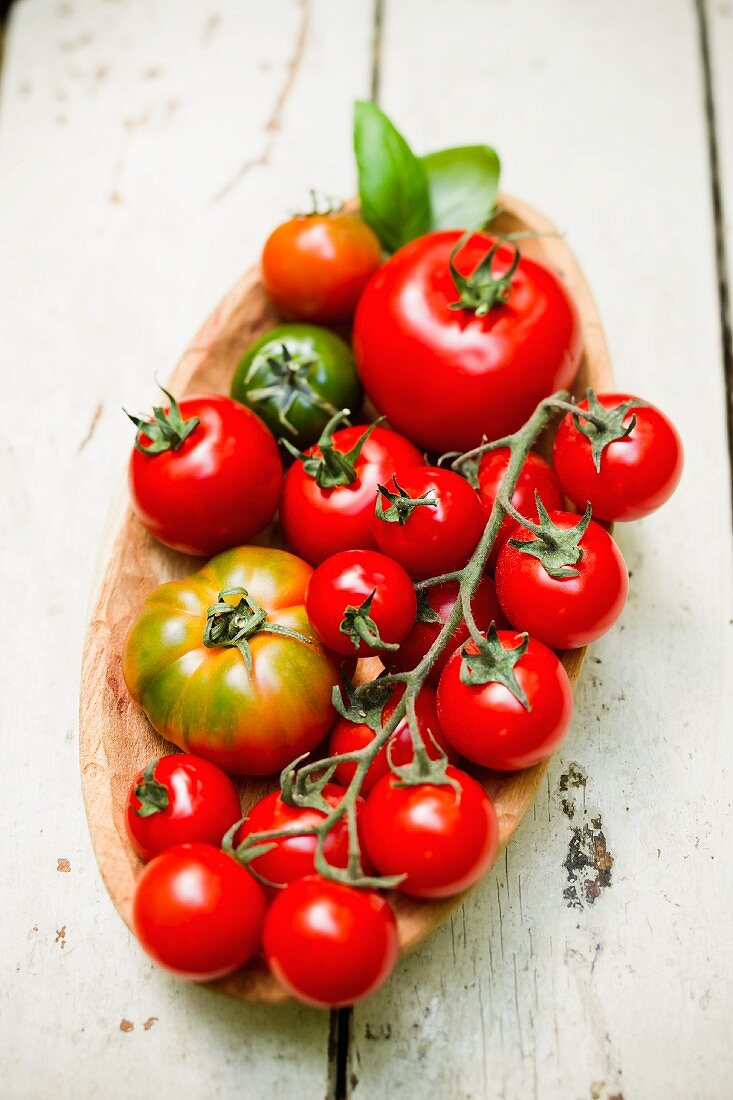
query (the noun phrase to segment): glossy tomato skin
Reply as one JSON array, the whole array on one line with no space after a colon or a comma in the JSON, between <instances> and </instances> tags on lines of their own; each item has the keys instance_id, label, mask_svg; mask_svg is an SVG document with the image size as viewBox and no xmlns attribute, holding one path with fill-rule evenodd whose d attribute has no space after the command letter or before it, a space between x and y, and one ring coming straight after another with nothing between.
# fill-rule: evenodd
<instances>
[{"instance_id":1,"label":"glossy tomato skin","mask_svg":"<svg viewBox=\"0 0 733 1100\"><path fill-rule=\"evenodd\" d=\"M562 650L588 645L604 634L617 620L624 608L628 592L628 574L624 560L615 542L605 529L591 520L580 544L583 555L575 567L578 576L562 579L552 578L536 558L518 551L507 542L499 556L496 571L496 590L505 615L515 629L525 631L551 648ZM577 525L582 518L572 512L550 512L552 521L566 530ZM534 536L526 529L518 526L511 538L528 542Z\"/></svg>"},{"instance_id":2,"label":"glossy tomato skin","mask_svg":"<svg viewBox=\"0 0 733 1100\"><path fill-rule=\"evenodd\" d=\"M181 843L196 842L220 845L224 834L241 816L239 796L231 780L220 768L205 759L189 754L182 753L161 757L154 766L153 779L166 788L168 804L165 808L148 816L140 816L141 803L134 790L145 781L141 771L135 778L128 793L125 815L126 830L133 848L142 859L147 861L169 848Z\"/></svg>"},{"instance_id":3,"label":"glossy tomato skin","mask_svg":"<svg viewBox=\"0 0 733 1100\"><path fill-rule=\"evenodd\" d=\"M205 395L186 398L178 403L184 421L198 416L200 423L177 449L147 455L133 448L129 462L128 479L133 508L139 519L155 538L176 550L193 555L211 556L231 547L249 542L271 522L278 507L282 486L282 465L275 439L262 421L240 403L224 396Z\"/></svg>"},{"instance_id":4,"label":"glossy tomato skin","mask_svg":"<svg viewBox=\"0 0 733 1100\"><path fill-rule=\"evenodd\" d=\"M674 491L681 477L684 459L681 440L673 424L660 410L651 405L640 405L629 410L623 422L626 427L634 416L637 422L628 436L610 443L601 454L600 471L596 470L588 438L576 428L571 413L560 424L553 446L553 463L567 496L581 509L590 501L595 518L611 522L637 520L649 514L664 504ZM634 398L630 394L613 393L597 395L599 402L607 409ZM588 409L588 400L579 403L579 409Z\"/></svg>"},{"instance_id":5,"label":"glossy tomato skin","mask_svg":"<svg viewBox=\"0 0 733 1100\"><path fill-rule=\"evenodd\" d=\"M307 563L284 551L250 545L223 553L187 579L158 586L146 600L128 632L123 649L123 675L130 694L141 705L156 731L182 749L211 760L231 774L273 774L302 753L312 750L329 731L336 717L330 694L340 678L332 658L319 645L306 613L304 599L313 570ZM238 648L207 648L203 643L207 608L216 603L221 589L244 587L266 612L268 622L289 628L312 640L308 643L282 635L260 632L249 638L253 669L250 675Z\"/></svg>"},{"instance_id":6,"label":"glossy tomato skin","mask_svg":"<svg viewBox=\"0 0 733 1100\"><path fill-rule=\"evenodd\" d=\"M458 752L475 764L500 771L514 771L532 766L552 754L563 739L572 717L573 705L572 689L566 671L555 654L542 643L530 638L527 650L514 667L514 673L529 702L529 710L502 684L494 682L478 685L464 684L460 677L462 658L460 650L453 654L442 674L438 691L439 713L448 738ZM518 648L523 636L510 631L498 631L498 638L504 648ZM467 647L470 652L479 652L472 640Z\"/></svg>"},{"instance_id":7,"label":"glossy tomato skin","mask_svg":"<svg viewBox=\"0 0 733 1100\"><path fill-rule=\"evenodd\" d=\"M262 272L264 285L273 302L284 315L300 320L334 325L346 323L351 319L362 291L381 261L381 247L375 234L358 216L341 211L324 214L298 215L277 227L268 238L262 253Z\"/></svg>"},{"instance_id":8,"label":"glossy tomato skin","mask_svg":"<svg viewBox=\"0 0 733 1100\"><path fill-rule=\"evenodd\" d=\"M441 618L439 623L417 621L396 652L386 652L380 656L389 671L410 671L415 667L437 638L442 624L447 621L458 597L458 582L450 581L429 587L427 595L427 604ZM486 631L493 620L499 628L508 624L498 600L493 580L485 575L481 579L471 602L471 608L479 629ZM464 643L470 634L463 619L458 628L429 673L427 683L437 687L440 676L454 649Z\"/></svg>"},{"instance_id":9,"label":"glossy tomato skin","mask_svg":"<svg viewBox=\"0 0 733 1100\"><path fill-rule=\"evenodd\" d=\"M367 852L376 869L383 875L407 874L397 889L412 896L428 898L448 897L467 889L479 879L491 864L498 850L499 836L498 822L494 805L479 783L463 771L451 766L447 772L460 787L460 795L451 784L427 784L399 787L391 774L380 780L367 799L363 820L364 838Z\"/></svg>"},{"instance_id":10,"label":"glossy tomato skin","mask_svg":"<svg viewBox=\"0 0 733 1100\"><path fill-rule=\"evenodd\" d=\"M536 505L535 492L539 493L542 502L548 510L562 510L565 506L565 497L555 473L547 461L535 452L529 452L518 479L511 501L514 508L527 518L536 521L538 517ZM510 453L508 448L500 448L483 454L478 471L479 495L484 506L487 521L509 462ZM488 566L492 572L495 568L500 551L517 526L515 521L509 516L505 516L491 551Z\"/></svg>"},{"instance_id":11,"label":"glossy tomato skin","mask_svg":"<svg viewBox=\"0 0 733 1100\"><path fill-rule=\"evenodd\" d=\"M132 912L134 931L141 945L154 961L180 977L198 981L208 981L223 977L244 965L259 947L266 906L264 891L246 869L217 847L198 843L177 845L157 856L147 864L137 881Z\"/></svg>"},{"instance_id":12,"label":"glossy tomato skin","mask_svg":"<svg viewBox=\"0 0 733 1100\"><path fill-rule=\"evenodd\" d=\"M413 585L404 569L385 555L370 550L349 550L335 555L324 562L313 573L306 595L306 606L309 619L322 643L335 653L363 657L379 655L384 651L377 647L371 647L361 638L355 646L353 639L339 630L348 606L359 607L374 593L369 614L377 627L382 641L396 644L404 639L415 621L417 603Z\"/></svg>"},{"instance_id":13,"label":"glossy tomato skin","mask_svg":"<svg viewBox=\"0 0 733 1100\"><path fill-rule=\"evenodd\" d=\"M434 451L464 451L479 444L484 436L495 439L518 429L542 398L570 384L577 371L581 353L581 331L577 311L569 293L557 276L541 264L523 256L511 281L512 291L507 303L493 307L484 318L471 311L449 309L460 298L449 271L449 258L462 233L448 230L426 234L403 247L374 275L361 298L354 322L353 343L359 372L369 397L395 428L421 446ZM483 234L475 234L457 255L456 264L462 275L471 274L494 242ZM515 252L511 246L501 244L495 258L494 273L506 273Z\"/></svg>"},{"instance_id":14,"label":"glossy tomato skin","mask_svg":"<svg viewBox=\"0 0 733 1100\"><path fill-rule=\"evenodd\" d=\"M396 961L398 949L397 927L394 915L387 901L376 891L349 887L314 875L294 881L274 899L266 918L263 939L267 962L280 984L296 998L316 1007L333 1008L350 1005L374 992L386 980Z\"/></svg>"},{"instance_id":15,"label":"glossy tomato skin","mask_svg":"<svg viewBox=\"0 0 733 1100\"><path fill-rule=\"evenodd\" d=\"M381 496L374 514L373 525L375 542L378 549L400 563L413 578L422 579L433 577L462 568L472 555L484 529L485 517L477 493L466 480L454 472L440 468L427 466L412 469L398 478L399 485L413 500L425 496L437 502L435 506L427 504L414 508L403 524L380 519L381 511L389 509L389 502ZM398 493L393 479L385 486L393 493Z\"/></svg>"},{"instance_id":16,"label":"glossy tomato skin","mask_svg":"<svg viewBox=\"0 0 733 1100\"><path fill-rule=\"evenodd\" d=\"M286 474L280 511L280 523L289 546L298 554L315 566L341 550L375 548L373 518L379 483L384 484L396 473L400 478L407 470L424 465L423 456L409 441L395 432L378 426L368 438L355 462L356 480L350 484L322 490L314 478L305 472L302 462L296 461ZM346 453L352 449L368 426L358 425L333 432L333 441L337 450ZM313 447L306 453L319 455L318 447Z\"/></svg>"}]
</instances>

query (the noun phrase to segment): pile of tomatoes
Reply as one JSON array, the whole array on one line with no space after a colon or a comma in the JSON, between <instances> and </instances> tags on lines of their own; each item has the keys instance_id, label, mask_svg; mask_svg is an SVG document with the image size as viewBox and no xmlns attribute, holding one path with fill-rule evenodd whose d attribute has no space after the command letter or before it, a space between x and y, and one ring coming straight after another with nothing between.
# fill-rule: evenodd
<instances>
[{"instance_id":1,"label":"pile of tomatoes","mask_svg":"<svg viewBox=\"0 0 733 1100\"><path fill-rule=\"evenodd\" d=\"M618 619L627 597L628 573L608 524L643 517L667 500L682 473L682 450L676 430L660 410L628 394L596 394L572 407L561 394L551 462L526 446L518 472L511 464L522 426L541 402L573 383L581 355L580 321L568 290L552 271L493 237L442 230L418 237L383 263L380 242L359 216L341 210L296 217L273 232L262 256L263 281L287 321L244 348L227 396L205 394L174 401L139 419L129 476L134 511L153 536L176 550L213 559L188 578L162 585L150 594L128 632L122 661L126 685L159 733L183 751L152 762L132 781L125 814L130 843L146 865L138 880L132 913L139 941L152 958L178 975L205 981L228 975L260 952L283 987L308 1004L349 1005L381 985L398 957L397 924L383 886L426 899L454 896L477 881L496 856L501 837L494 805L471 768L512 771L537 765L556 749L572 720L572 690L559 655L597 639ZM284 782L243 814L232 776L278 773ZM327 756L308 788L293 782L303 757ZM357 660L378 657L370 671L369 695L352 683ZM365 392L379 418L360 417Z\"/></svg>"}]
</instances>

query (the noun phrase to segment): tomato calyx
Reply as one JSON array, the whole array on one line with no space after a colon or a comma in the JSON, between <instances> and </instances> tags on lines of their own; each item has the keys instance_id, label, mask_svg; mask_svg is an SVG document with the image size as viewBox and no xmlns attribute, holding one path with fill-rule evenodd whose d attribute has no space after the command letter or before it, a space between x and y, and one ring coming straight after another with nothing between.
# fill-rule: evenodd
<instances>
[{"instance_id":1,"label":"tomato calyx","mask_svg":"<svg viewBox=\"0 0 733 1100\"><path fill-rule=\"evenodd\" d=\"M344 616L339 626L339 632L351 638L354 647L358 652L361 642L372 649L395 650L399 649L399 644L387 642L381 638L377 624L370 615L371 608L377 589L373 590L359 606L347 605L344 612Z\"/></svg>"},{"instance_id":2,"label":"tomato calyx","mask_svg":"<svg viewBox=\"0 0 733 1100\"><path fill-rule=\"evenodd\" d=\"M460 238L451 252L449 259L449 270L459 297L458 301L448 304L451 310L473 310L477 317L486 316L494 306L505 304L512 292L511 279L517 269L520 259L519 249L513 244L514 254L509 267L505 273L496 277L492 270L493 261L503 240L496 240L469 276L461 275L455 264L455 258L474 233L468 230Z\"/></svg>"},{"instance_id":3,"label":"tomato calyx","mask_svg":"<svg viewBox=\"0 0 733 1100\"><path fill-rule=\"evenodd\" d=\"M471 686L480 686L490 683L498 683L504 686L521 704L528 712L532 709L526 694L517 679L514 669L526 652L529 644L529 635L525 633L521 634L519 644L514 647L504 647L498 636L496 625L493 621L484 637L473 639L461 648L461 657L460 678L462 683Z\"/></svg>"},{"instance_id":4,"label":"tomato calyx","mask_svg":"<svg viewBox=\"0 0 733 1100\"><path fill-rule=\"evenodd\" d=\"M252 657L249 639L258 632L282 635L311 645L313 640L296 631L268 621L267 613L245 589L240 587L229 587L221 590L218 595L218 602L207 609L207 619L204 631L203 641L206 648L225 647L236 647L242 655L248 674L252 673ZM227 597L240 596L239 602L235 605L227 602Z\"/></svg>"},{"instance_id":5,"label":"tomato calyx","mask_svg":"<svg viewBox=\"0 0 733 1100\"><path fill-rule=\"evenodd\" d=\"M349 678L342 675L342 686L333 688L332 699L335 710L344 718L357 724L365 724L376 732L381 728L383 708L391 697L395 682L399 678L383 676L355 687Z\"/></svg>"},{"instance_id":6,"label":"tomato calyx","mask_svg":"<svg viewBox=\"0 0 733 1100\"><path fill-rule=\"evenodd\" d=\"M144 454L156 454L169 450L177 450L201 422L199 417L192 417L187 420L183 418L178 404L173 395L162 386L159 387L169 400L170 406L167 412L161 407L154 406L152 419L142 419L122 409L137 428L134 445L137 450ZM142 442L145 438L149 442Z\"/></svg>"},{"instance_id":7,"label":"tomato calyx","mask_svg":"<svg viewBox=\"0 0 733 1100\"><path fill-rule=\"evenodd\" d=\"M416 588L417 603L416 622L425 623L438 623L442 625L443 621L440 616L431 605L429 601L429 592L428 587L424 585ZM433 582L431 577L431 584Z\"/></svg>"},{"instance_id":8,"label":"tomato calyx","mask_svg":"<svg viewBox=\"0 0 733 1100\"><path fill-rule=\"evenodd\" d=\"M586 392L588 405L588 410L574 410L572 414L575 428L589 439L595 469L600 472L602 455L606 447L611 443L627 437L634 429L637 419L634 414L628 424L624 426L624 421L631 408L645 407L646 403L637 399L624 401L610 408L603 406L596 396L593 390L589 388Z\"/></svg>"},{"instance_id":9,"label":"tomato calyx","mask_svg":"<svg viewBox=\"0 0 733 1100\"><path fill-rule=\"evenodd\" d=\"M157 756L146 767L143 772L142 783L135 785L134 794L140 804L134 811L138 817L145 818L164 811L169 806L169 796L167 787L157 781L154 777L154 771L158 763Z\"/></svg>"},{"instance_id":10,"label":"tomato calyx","mask_svg":"<svg viewBox=\"0 0 733 1100\"><path fill-rule=\"evenodd\" d=\"M286 344L282 342L280 352L266 356L263 362L257 358L253 360L244 379L245 384L250 382L255 375L265 373L264 385L248 391L248 400L255 405L269 403L276 411L280 424L293 435L297 435L297 428L287 419L294 402L299 399L303 406L319 410L331 417L337 414L338 410L315 391L309 381L311 373L319 364L318 356L300 357L291 353Z\"/></svg>"},{"instance_id":11,"label":"tomato calyx","mask_svg":"<svg viewBox=\"0 0 733 1100\"><path fill-rule=\"evenodd\" d=\"M504 510L522 526L534 534L535 538L527 541L510 538L507 544L520 552L537 558L547 573L555 579L569 579L579 575L579 571L573 567L581 560L583 553L580 543L591 521L592 509L589 502L577 526L566 529L559 527L551 519L537 492L535 498L539 523L534 523L523 516L506 500L501 501Z\"/></svg>"},{"instance_id":12,"label":"tomato calyx","mask_svg":"<svg viewBox=\"0 0 733 1100\"><path fill-rule=\"evenodd\" d=\"M294 217L323 217L338 214L344 209L344 202L326 194L321 194L314 188L310 188L309 193L311 205L309 209L295 212Z\"/></svg>"},{"instance_id":13,"label":"tomato calyx","mask_svg":"<svg viewBox=\"0 0 733 1100\"><path fill-rule=\"evenodd\" d=\"M438 499L429 495L435 493L436 489L430 489L424 496L412 498L408 492L399 485L395 474L392 479L397 491L393 492L386 485L378 484L378 495L375 509L377 518L387 523L397 523L401 526L405 525L416 508L423 506L437 507ZM388 506L383 505L385 500Z\"/></svg>"},{"instance_id":14,"label":"tomato calyx","mask_svg":"<svg viewBox=\"0 0 733 1100\"><path fill-rule=\"evenodd\" d=\"M305 473L314 479L319 488L326 489L353 484L357 477L355 464L364 445L374 430L384 418L380 417L364 431L352 448L347 452L338 451L333 442L333 434L338 424L346 421L350 414L348 408L337 412L325 426L315 447L321 454L301 452L288 441L283 439L284 446L294 457L302 462Z\"/></svg>"}]
</instances>

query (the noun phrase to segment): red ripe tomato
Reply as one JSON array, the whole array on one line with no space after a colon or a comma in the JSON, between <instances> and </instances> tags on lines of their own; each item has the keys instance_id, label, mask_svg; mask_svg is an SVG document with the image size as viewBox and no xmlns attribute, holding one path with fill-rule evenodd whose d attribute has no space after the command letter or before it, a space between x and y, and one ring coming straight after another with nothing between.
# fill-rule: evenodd
<instances>
[{"instance_id":1,"label":"red ripe tomato","mask_svg":"<svg viewBox=\"0 0 733 1100\"><path fill-rule=\"evenodd\" d=\"M386 486L387 494L380 492L373 521L374 538L377 548L400 563L413 578L422 579L436 576L462 568L470 558L483 532L485 517L477 494L465 479L451 471L436 467L419 467L408 471L396 481L393 477ZM410 503L417 500L426 501L417 505Z\"/></svg>"},{"instance_id":2,"label":"red ripe tomato","mask_svg":"<svg viewBox=\"0 0 733 1100\"><path fill-rule=\"evenodd\" d=\"M316 476L307 472L302 461L296 461L286 474L280 511L280 522L287 541L297 554L313 564L318 564L339 551L350 549L371 549L375 547L373 521L378 485L386 483L396 473L400 478L410 469L424 464L423 457L415 447L400 435L378 425L367 438L353 464L354 480L324 488L320 487ZM369 428L364 425L344 428L332 433L333 449L343 455L351 451ZM305 453L309 456L320 456L324 453L320 446L314 446Z\"/></svg>"},{"instance_id":3,"label":"red ripe tomato","mask_svg":"<svg viewBox=\"0 0 733 1100\"><path fill-rule=\"evenodd\" d=\"M411 733L408 722L405 716L376 756L364 778L361 789L362 795L366 796L383 776L389 773L388 747L393 762L399 766L410 764L414 756ZM418 726L429 757L438 760L441 750L450 757L451 750L442 731L438 717L435 689L424 685L416 697L415 706ZM338 721L331 733L328 756L335 756L356 751L364 747L374 739L375 731L364 723L355 723L343 718ZM383 725L388 722L404 692L404 685L398 683L394 689L391 697L382 710L381 718ZM356 764L347 762L339 765L336 770L336 779L345 786L349 785L356 770Z\"/></svg>"},{"instance_id":4,"label":"red ripe tomato","mask_svg":"<svg viewBox=\"0 0 733 1100\"><path fill-rule=\"evenodd\" d=\"M363 819L364 842L370 859L381 875L407 875L398 887L400 891L413 896L429 898L448 897L467 889L477 881L491 864L498 850L499 830L494 805L479 783L464 772L452 766L446 771L459 789L448 783L439 785L427 783L413 786L398 786L395 775L384 776L367 798Z\"/></svg>"},{"instance_id":5,"label":"red ripe tomato","mask_svg":"<svg viewBox=\"0 0 733 1100\"><path fill-rule=\"evenodd\" d=\"M364 287L381 261L381 247L375 233L357 216L341 210L320 214L315 212L296 216L277 227L268 238L262 253L262 275L266 290L279 310L288 317L332 325L342 324L350 321Z\"/></svg>"},{"instance_id":6,"label":"red ripe tomato","mask_svg":"<svg viewBox=\"0 0 733 1100\"><path fill-rule=\"evenodd\" d=\"M553 460L557 474L568 497L581 508L590 501L595 519L610 521L628 521L642 518L664 504L679 483L683 466L683 449L678 433L669 419L655 406L639 404L628 409L621 422L623 429L635 422L628 435L610 442L600 454L600 467L596 469L590 438L575 426L573 415L569 413L560 424L554 443ZM612 409L624 402L638 401L629 394L600 394L596 400L603 408ZM579 409L588 409L588 400L578 404ZM580 420L581 427L588 423Z\"/></svg>"},{"instance_id":7,"label":"red ripe tomato","mask_svg":"<svg viewBox=\"0 0 733 1100\"><path fill-rule=\"evenodd\" d=\"M209 844L180 844L157 856L147 864L137 881L132 913L134 930L142 947L157 963L181 977L204 982L222 977L244 965L258 949L266 908L264 891L248 871L220 849Z\"/></svg>"},{"instance_id":8,"label":"red ripe tomato","mask_svg":"<svg viewBox=\"0 0 733 1100\"><path fill-rule=\"evenodd\" d=\"M565 506L565 498L555 473L549 463L535 452L529 452L523 466L510 502L516 510L529 519L536 521L538 517L536 505L535 492L539 493L542 502L548 510L562 510ZM484 505L487 520L492 509L510 459L510 452L506 447L484 453L478 469L479 495ZM494 571L501 549L516 527L516 521L509 516L505 516L491 551L488 566L490 570Z\"/></svg>"},{"instance_id":9,"label":"red ripe tomato","mask_svg":"<svg viewBox=\"0 0 733 1100\"><path fill-rule=\"evenodd\" d=\"M314 858L317 840L314 835L294 835L273 841L274 846L266 853L253 859L249 866L270 883L280 886L314 873ZM318 810L289 805L282 800L278 790L262 798L251 810L236 837L236 842L241 843L248 835L272 830L289 829L295 834L299 828L318 825L326 816ZM324 842L324 854L330 865L344 869L348 866L349 840L347 820L345 815L329 833ZM326 784L321 793L330 806L336 807L343 797L344 789L334 784ZM362 812L363 799L357 799L357 822Z\"/></svg>"},{"instance_id":10,"label":"red ripe tomato","mask_svg":"<svg viewBox=\"0 0 733 1100\"><path fill-rule=\"evenodd\" d=\"M562 578L552 577L537 558L516 549L508 542L500 553L496 571L496 587L499 600L506 616L515 629L525 631L552 648L563 650L588 645L606 632L617 620L624 608L628 591L628 574L624 560L615 542L605 529L591 520L580 542L581 558L573 567L578 575ZM573 513L550 512L550 519L562 530L570 530L582 522L581 517ZM523 542L530 542L535 536L518 525L511 537Z\"/></svg>"},{"instance_id":11,"label":"red ripe tomato","mask_svg":"<svg viewBox=\"0 0 733 1100\"><path fill-rule=\"evenodd\" d=\"M321 564L312 575L306 594L306 611L311 624L322 643L335 653L362 657L379 655L385 648L393 648L404 639L414 623L417 607L416 597L410 578L400 565L383 555L370 550L350 550L335 555Z\"/></svg>"},{"instance_id":12,"label":"red ripe tomato","mask_svg":"<svg viewBox=\"0 0 733 1100\"><path fill-rule=\"evenodd\" d=\"M239 796L230 778L215 764L194 755L182 753L171 755L155 760L136 776L128 793L125 817L127 834L136 853L145 861L179 843L198 842L219 845L225 833L241 816Z\"/></svg>"},{"instance_id":13,"label":"red ripe tomato","mask_svg":"<svg viewBox=\"0 0 733 1100\"><path fill-rule=\"evenodd\" d=\"M419 611L417 620L397 651L385 653L380 657L389 671L410 671L416 666L434 642L454 607L459 591L458 582L452 581L431 586L424 595L427 607L439 617L439 622L421 621ZM472 613L479 629L485 632L493 620L499 628L506 625L506 620L496 595L494 583L490 577L484 575L481 579L471 602ZM427 683L437 686L442 671L455 648L465 642L469 635L467 624L463 620L429 673Z\"/></svg>"},{"instance_id":14,"label":"red ripe tomato","mask_svg":"<svg viewBox=\"0 0 733 1100\"><path fill-rule=\"evenodd\" d=\"M156 424L131 417L139 430L129 464L129 484L133 508L141 522L159 541L183 553L210 556L229 548L249 542L271 522L277 509L282 486L282 466L276 441L262 421L246 407L228 397L210 395L189 397L178 403L169 394L170 410L156 410Z\"/></svg>"},{"instance_id":15,"label":"red ripe tomato","mask_svg":"<svg viewBox=\"0 0 733 1100\"><path fill-rule=\"evenodd\" d=\"M473 288L464 284L496 243L483 234L475 234L457 251L455 277L451 270L451 255L461 241L460 231L446 230L426 234L403 247L376 272L361 298L354 322L353 340L358 370L369 397L395 428L430 451L465 450L519 429L543 397L572 383L581 357L581 331L577 310L566 288L554 272L524 255L510 275L515 249L508 244L499 244L491 265L496 278L482 294L480 272ZM481 315L491 296L494 303ZM453 308L464 300L466 308Z\"/></svg>"},{"instance_id":16,"label":"red ripe tomato","mask_svg":"<svg viewBox=\"0 0 733 1100\"><path fill-rule=\"evenodd\" d=\"M447 736L456 749L474 764L501 771L512 771L529 767L551 755L564 737L572 717L573 703L572 689L566 671L555 654L539 641L528 639L527 648L512 668L519 687L525 694L529 709L501 682L493 681L481 684L465 684L461 678L462 655L460 650L455 651L442 674L438 691L439 713ZM505 650L515 650L522 645L523 636L510 631L498 631L498 641ZM479 649L471 639L466 647L469 653L477 654Z\"/></svg>"},{"instance_id":17,"label":"red ripe tomato","mask_svg":"<svg viewBox=\"0 0 733 1100\"><path fill-rule=\"evenodd\" d=\"M276 978L287 991L300 1000L317 1007L334 1008L352 1004L375 991L387 978L396 961L398 949L397 927L393 912L384 898L374 890L357 889L312 875L293 882L274 899L266 918L263 937L266 959Z\"/></svg>"}]
</instances>

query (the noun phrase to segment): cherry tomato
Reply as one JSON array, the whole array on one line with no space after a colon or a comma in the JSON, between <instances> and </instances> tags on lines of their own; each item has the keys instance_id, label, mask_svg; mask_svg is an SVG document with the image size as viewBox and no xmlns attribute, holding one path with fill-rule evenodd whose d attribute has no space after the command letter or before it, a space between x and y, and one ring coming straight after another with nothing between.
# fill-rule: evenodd
<instances>
[{"instance_id":1,"label":"cherry tomato","mask_svg":"<svg viewBox=\"0 0 733 1100\"><path fill-rule=\"evenodd\" d=\"M362 657L379 655L386 647L394 647L407 636L415 620L417 601L410 577L401 566L384 555L370 550L349 550L335 555L324 562L313 573L306 594L306 610L311 624L322 643L335 653Z\"/></svg>"},{"instance_id":2,"label":"cherry tomato","mask_svg":"<svg viewBox=\"0 0 733 1100\"><path fill-rule=\"evenodd\" d=\"M455 748L474 764L502 771L512 771L529 767L551 755L564 737L572 717L573 703L572 689L566 671L555 654L536 639L527 639L527 648L512 667L517 683L526 696L528 708L501 682L493 681L481 684L466 684L461 678L463 659L460 648L454 652L442 674L438 691L439 713L448 738ZM498 631L498 642L505 651L518 650L525 636L509 631ZM478 648L471 639L466 646L468 653L477 654Z\"/></svg>"},{"instance_id":3,"label":"cherry tomato","mask_svg":"<svg viewBox=\"0 0 733 1100\"><path fill-rule=\"evenodd\" d=\"M439 622L424 621L419 609L417 620L397 651L388 651L379 656L389 671L410 671L417 665L436 639L443 625L449 617L458 596L459 582L451 581L432 586L424 593L424 601L428 611L438 616ZM506 625L506 620L496 595L494 583L490 577L484 575L481 579L471 602L471 609L478 627L485 632L493 621L500 627ZM437 686L442 671L455 648L465 642L470 633L464 619L450 641L436 661L428 676L428 683Z\"/></svg>"},{"instance_id":4,"label":"cherry tomato","mask_svg":"<svg viewBox=\"0 0 733 1100\"><path fill-rule=\"evenodd\" d=\"M500 553L496 570L496 589L504 613L515 629L525 631L552 648L563 650L588 645L607 631L616 621L624 608L628 591L628 574L624 560L612 537L602 527L591 520L580 542L581 558L573 567L578 575L562 578L553 578L537 558L516 549L508 542ZM581 524L581 517L573 513L556 511L549 513L550 519L562 530L570 530ZM522 542L530 542L535 536L518 525L511 537Z\"/></svg>"},{"instance_id":5,"label":"cherry tomato","mask_svg":"<svg viewBox=\"0 0 733 1100\"><path fill-rule=\"evenodd\" d=\"M535 492L539 493L542 502L548 510L562 510L565 506L565 498L555 473L550 465L538 454L530 451L523 466L510 502L523 516L534 521L538 519ZM483 454L478 471L479 495L484 505L487 520L492 509L510 459L509 448L500 448ZM494 571L501 549L516 527L516 522L511 516L505 516L491 551L488 564L490 570Z\"/></svg>"},{"instance_id":6,"label":"cherry tomato","mask_svg":"<svg viewBox=\"0 0 733 1100\"><path fill-rule=\"evenodd\" d=\"M401 892L417 897L434 898L448 897L467 889L477 881L491 864L498 850L499 836L498 822L494 805L479 783L461 770L449 765L447 773L456 785L427 783L414 786L399 786L395 776L389 775L380 780L367 799L363 817L364 841L369 858L382 875L407 874L398 887Z\"/></svg>"},{"instance_id":7,"label":"cherry tomato","mask_svg":"<svg viewBox=\"0 0 733 1100\"><path fill-rule=\"evenodd\" d=\"M170 410L159 412L157 425L132 417L139 429L129 463L129 485L133 508L141 522L159 541L183 553L210 556L234 546L248 543L270 523L277 509L282 486L282 466L275 438L255 414L231 398L216 395L190 396L177 404L170 394Z\"/></svg>"},{"instance_id":8,"label":"cherry tomato","mask_svg":"<svg viewBox=\"0 0 733 1100\"><path fill-rule=\"evenodd\" d=\"M343 324L351 319L362 291L381 261L381 247L375 234L358 216L339 210L330 212L297 215L276 228L267 240L262 253L262 272L265 288L279 310L289 317L326 324Z\"/></svg>"},{"instance_id":9,"label":"cherry tomato","mask_svg":"<svg viewBox=\"0 0 733 1100\"><path fill-rule=\"evenodd\" d=\"M239 797L231 779L219 768L205 759L182 752L155 760L136 776L128 793L125 816L127 833L134 850L145 861L174 845L187 842L198 842L219 845L225 833L242 816Z\"/></svg>"},{"instance_id":10,"label":"cherry tomato","mask_svg":"<svg viewBox=\"0 0 733 1100\"><path fill-rule=\"evenodd\" d=\"M461 231L445 230L426 234L403 247L373 276L362 297L355 317L353 339L357 368L368 395L393 426L421 446L433 451L468 450L487 438L496 439L520 428L542 398L572 382L580 361L582 342L579 318L570 294L556 273L524 255L510 275L515 252L513 244L499 244L491 265L500 285L476 278L472 292L463 282L488 255L495 242L483 234L474 234L454 256L455 276L451 270L451 256L461 240ZM495 300L484 316L480 313L488 303L487 294ZM452 308L462 301L467 303L464 308Z\"/></svg>"},{"instance_id":11,"label":"cherry tomato","mask_svg":"<svg viewBox=\"0 0 733 1100\"><path fill-rule=\"evenodd\" d=\"M610 521L627 521L643 518L666 502L679 483L683 466L683 451L679 435L670 420L653 405L640 404L631 406L622 419L622 427L628 427L635 421L628 435L610 442L600 454L600 468L596 469L589 437L576 427L571 413L561 422L554 441L553 460L557 474L568 497L581 508L590 500L595 518ZM627 394L612 393L598 395L597 400L603 408L611 409L625 402L637 402L637 398ZM579 409L588 409L588 400L578 404ZM580 420L581 428L588 422Z\"/></svg>"},{"instance_id":12,"label":"cherry tomato","mask_svg":"<svg viewBox=\"0 0 733 1100\"><path fill-rule=\"evenodd\" d=\"M265 896L263 890L250 873L222 850L207 844L180 844L163 852L148 863L137 881L132 911L134 929L141 946L157 963L181 977L199 981L213 980L229 974L245 964L258 949L265 913Z\"/></svg>"},{"instance_id":13,"label":"cherry tomato","mask_svg":"<svg viewBox=\"0 0 733 1100\"><path fill-rule=\"evenodd\" d=\"M292 882L274 899L266 918L263 937L266 959L276 978L287 991L305 1003L324 1008L350 1005L375 991L386 980L396 961L398 949L397 927L393 912L385 899L374 890L357 889L312 875Z\"/></svg>"},{"instance_id":14,"label":"cherry tomato","mask_svg":"<svg viewBox=\"0 0 733 1100\"><path fill-rule=\"evenodd\" d=\"M387 493L380 492L373 521L374 538L377 548L400 563L413 578L422 579L437 576L463 567L471 556L483 532L485 517L477 494L465 479L451 471L436 467L419 467L408 471L395 482L394 476L385 487ZM419 499L425 503L414 504Z\"/></svg>"}]
</instances>

